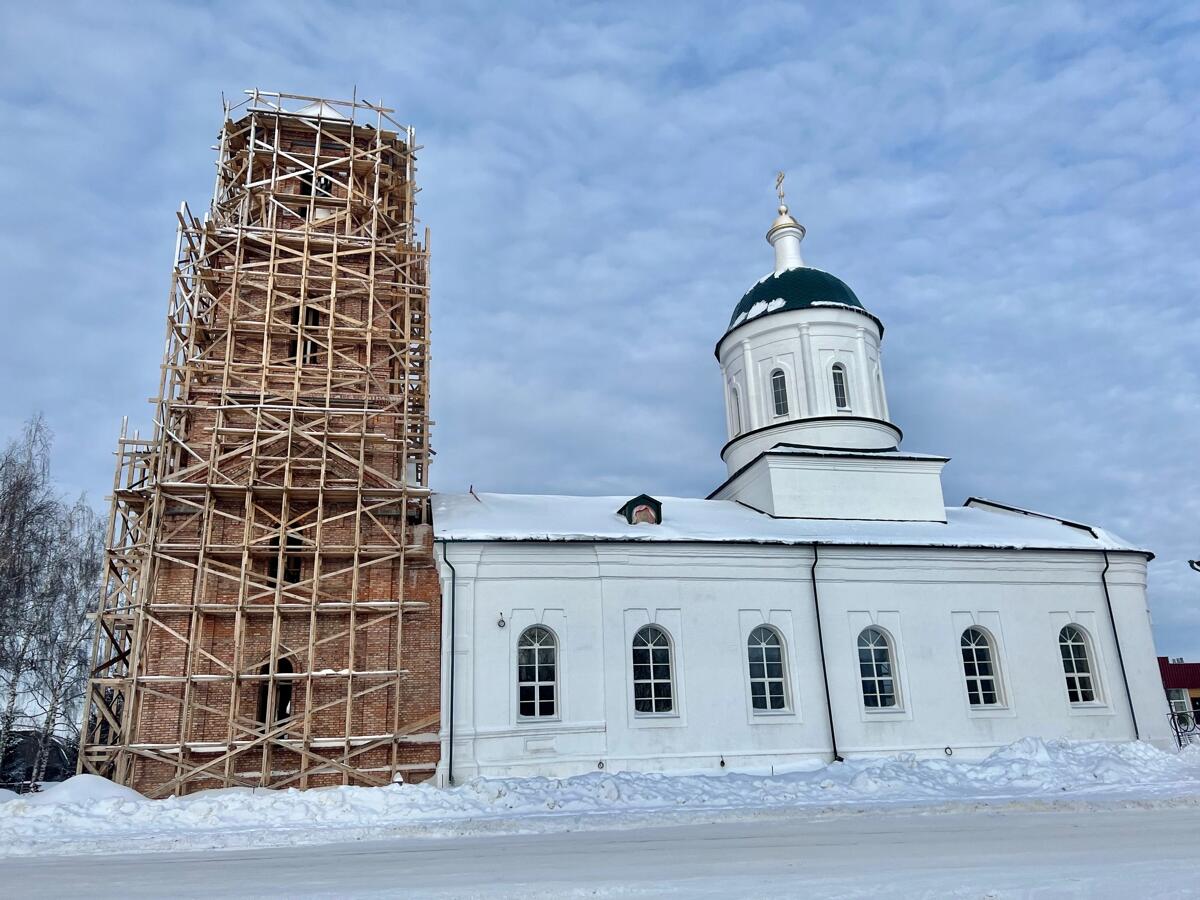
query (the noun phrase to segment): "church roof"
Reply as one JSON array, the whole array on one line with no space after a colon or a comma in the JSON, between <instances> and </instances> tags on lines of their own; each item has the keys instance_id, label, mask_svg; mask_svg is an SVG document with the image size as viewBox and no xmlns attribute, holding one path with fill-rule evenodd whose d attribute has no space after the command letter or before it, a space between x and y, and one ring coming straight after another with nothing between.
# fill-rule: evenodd
<instances>
[{"instance_id":1,"label":"church roof","mask_svg":"<svg viewBox=\"0 0 1200 900\"><path fill-rule=\"evenodd\" d=\"M827 304L851 307L866 313L865 308L851 289L837 277L821 270L805 266L799 266L768 275L755 284L739 301L731 317L727 332L745 322L763 315Z\"/></svg>"},{"instance_id":2,"label":"church roof","mask_svg":"<svg viewBox=\"0 0 1200 900\"><path fill-rule=\"evenodd\" d=\"M872 546L911 546L1013 549L1123 550L1149 553L1097 527L1095 536L1086 526L985 501L967 501L973 505L946 509L947 523L773 518L733 501L662 497L662 524L652 527L629 524L617 511L628 496L573 496L478 493L458 494L434 493L433 522L436 539L454 541L548 541L697 542L790 545L811 543Z\"/></svg>"}]
</instances>

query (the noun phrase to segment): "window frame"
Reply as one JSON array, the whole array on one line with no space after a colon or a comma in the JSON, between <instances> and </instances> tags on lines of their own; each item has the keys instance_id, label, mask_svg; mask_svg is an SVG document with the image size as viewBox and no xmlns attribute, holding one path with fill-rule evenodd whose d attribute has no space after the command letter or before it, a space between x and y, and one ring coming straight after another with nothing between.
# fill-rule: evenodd
<instances>
[{"instance_id":1,"label":"window frame","mask_svg":"<svg viewBox=\"0 0 1200 900\"><path fill-rule=\"evenodd\" d=\"M904 711L898 663L898 656L894 639L888 630L880 626L872 624L860 629L855 639L855 663L858 673L859 697L863 710L869 714L892 714ZM883 647L887 653L888 675L879 675L879 660L874 657L880 646L873 644L866 647L862 646L863 638L869 632L873 632L881 638ZM873 696L879 699L886 695L878 690L880 681L891 681L891 705L876 704L872 705L868 703L868 696ZM870 652L872 657L870 664L873 674L865 675L863 671L864 662L861 655L865 651ZM874 682L875 690L868 693L868 682Z\"/></svg>"},{"instance_id":2,"label":"window frame","mask_svg":"<svg viewBox=\"0 0 1200 900\"><path fill-rule=\"evenodd\" d=\"M631 681L633 696L633 715L640 719L674 718L679 716L679 695L676 674L676 658L674 641L669 631L664 627L656 623L647 623L636 630L630 643ZM659 648L647 641L644 647L638 644L639 639L646 640L643 635L650 632L656 632L664 638L667 652L667 678L657 678L654 674L654 667L662 664L654 662L653 650ZM668 684L670 707L664 710L656 709L659 699L654 686L660 684ZM638 698L638 685L647 683L651 685L649 698ZM638 666L650 665L650 678L638 678ZM649 653L648 662L639 664L636 655L640 649ZM641 710L637 708L639 700L650 699L652 710Z\"/></svg>"},{"instance_id":3,"label":"window frame","mask_svg":"<svg viewBox=\"0 0 1200 900\"><path fill-rule=\"evenodd\" d=\"M561 663L560 642L557 633L549 626L542 623L535 623L522 630L517 637L516 646L514 680L516 691L516 717L519 722L532 723L557 721L562 719L560 681ZM522 669L521 654L523 649L534 649L534 681L522 680ZM553 650L553 677L547 682L538 678L540 671L546 664L541 662L538 651L548 649ZM522 712L522 689L525 685L534 687L534 697L535 713L531 715ZM544 701L541 696L541 688L549 684L552 696L551 701L553 712L546 715L541 714L541 707ZM523 641L534 631L541 631L549 640L549 645L541 644L534 644L529 647L523 646Z\"/></svg>"},{"instance_id":4,"label":"window frame","mask_svg":"<svg viewBox=\"0 0 1200 900\"><path fill-rule=\"evenodd\" d=\"M737 437L743 433L743 421L740 403L740 393L736 384L731 384L730 389L733 437Z\"/></svg>"},{"instance_id":5,"label":"window frame","mask_svg":"<svg viewBox=\"0 0 1200 900\"><path fill-rule=\"evenodd\" d=\"M833 404L836 411L841 412L852 412L851 396L849 383L848 370L845 364L839 361L833 363L830 369ZM840 403L838 395L839 379L842 397Z\"/></svg>"},{"instance_id":6,"label":"window frame","mask_svg":"<svg viewBox=\"0 0 1200 900\"><path fill-rule=\"evenodd\" d=\"M789 416L790 408L786 374L782 368L776 367L769 375L768 380L771 390L772 413L775 418L783 418Z\"/></svg>"},{"instance_id":7,"label":"window frame","mask_svg":"<svg viewBox=\"0 0 1200 900\"><path fill-rule=\"evenodd\" d=\"M303 557L290 551L304 548L304 543L298 534L289 531L286 535L282 557L282 567L280 563L280 542L278 534L272 537L267 545L275 552L267 558L266 575L268 581L286 586L299 583L303 580Z\"/></svg>"},{"instance_id":8,"label":"window frame","mask_svg":"<svg viewBox=\"0 0 1200 900\"><path fill-rule=\"evenodd\" d=\"M310 334L319 332L321 325L321 313L316 307L306 306L304 313L304 323L301 330L302 336L301 347L302 351L299 357L299 364L304 365L311 365L318 362L319 344Z\"/></svg>"},{"instance_id":9,"label":"window frame","mask_svg":"<svg viewBox=\"0 0 1200 900\"><path fill-rule=\"evenodd\" d=\"M746 654L747 668L750 690L750 708L752 716L768 716L789 715L793 713L787 655L787 644L779 628L767 623L762 623L751 629L743 646ZM770 644L763 642L755 643L755 637L760 632L765 632L774 638L775 645L779 650L779 676L769 676L766 649ZM764 684L763 698L769 705L763 708L755 706L754 685L760 682ZM770 689L772 683L779 683L782 706L775 708L769 706L772 697ZM754 653L756 648L761 650L761 664L763 668L763 675L757 677L754 673L755 660Z\"/></svg>"},{"instance_id":10,"label":"window frame","mask_svg":"<svg viewBox=\"0 0 1200 900\"><path fill-rule=\"evenodd\" d=\"M960 664L968 705L972 711L990 711L1004 709L1007 705L1000 671L998 645L994 635L986 628L973 624L960 631L959 650ZM967 643L967 637L972 631L982 639L982 643ZM984 682L991 682L990 692L994 699L990 703L983 699L989 692L984 687ZM981 663L990 666L990 673L986 675L978 674ZM985 650L987 655L985 660L980 659L979 649ZM970 673L968 665L973 666L975 674ZM972 699L973 694L978 695L978 701ZM971 654L971 659L966 658L969 650Z\"/></svg>"},{"instance_id":11,"label":"window frame","mask_svg":"<svg viewBox=\"0 0 1200 900\"><path fill-rule=\"evenodd\" d=\"M270 662L264 663L258 673L265 678L260 681L255 719L268 732L277 726L293 718L295 714L294 705L295 693L293 681L279 676L295 674L295 667L288 656L280 656L275 659L275 683L276 687L273 710L268 702L270 695L271 676L270 672L271 666Z\"/></svg>"},{"instance_id":12,"label":"window frame","mask_svg":"<svg viewBox=\"0 0 1200 900\"><path fill-rule=\"evenodd\" d=\"M289 332L285 362L292 365L298 364L300 360L299 353L301 330L300 321L301 323L300 306L296 305L290 308L288 312L289 323L294 330Z\"/></svg>"},{"instance_id":13,"label":"window frame","mask_svg":"<svg viewBox=\"0 0 1200 900\"><path fill-rule=\"evenodd\" d=\"M1169 707L1172 714L1187 713L1193 712L1191 699L1187 689L1177 688L1169 688L1166 690Z\"/></svg>"},{"instance_id":14,"label":"window frame","mask_svg":"<svg viewBox=\"0 0 1200 900\"><path fill-rule=\"evenodd\" d=\"M1098 659L1090 633L1086 628L1075 622L1069 622L1060 628L1056 642L1059 654L1059 662L1069 705L1073 708L1092 708L1105 706L1101 683L1096 663ZM1064 649L1077 647L1082 647L1082 659L1087 665L1087 671L1080 673L1077 667L1080 659L1072 648L1069 659L1063 655ZM1091 696L1083 700L1083 692L1079 680L1081 676L1086 677L1090 686L1087 689ZM1078 637L1078 641L1064 640L1064 636L1068 630L1073 630ZM1072 699L1073 690L1081 699ZM1072 669L1067 669L1070 662Z\"/></svg>"}]
</instances>

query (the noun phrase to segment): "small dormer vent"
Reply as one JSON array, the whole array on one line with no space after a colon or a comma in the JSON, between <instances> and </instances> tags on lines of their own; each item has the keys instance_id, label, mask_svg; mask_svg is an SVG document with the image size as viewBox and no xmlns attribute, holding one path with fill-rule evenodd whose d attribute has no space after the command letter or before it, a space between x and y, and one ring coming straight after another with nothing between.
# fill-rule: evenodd
<instances>
[{"instance_id":1,"label":"small dormer vent","mask_svg":"<svg viewBox=\"0 0 1200 900\"><path fill-rule=\"evenodd\" d=\"M644 524L657 525L662 523L662 505L660 501L645 494L641 494L627 501L617 512L631 525Z\"/></svg>"}]
</instances>

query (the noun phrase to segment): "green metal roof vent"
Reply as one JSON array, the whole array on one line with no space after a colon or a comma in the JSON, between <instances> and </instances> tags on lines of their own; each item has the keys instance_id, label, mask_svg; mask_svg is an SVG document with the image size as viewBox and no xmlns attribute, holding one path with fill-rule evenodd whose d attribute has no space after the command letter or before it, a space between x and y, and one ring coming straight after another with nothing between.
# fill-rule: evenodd
<instances>
[{"instance_id":1,"label":"green metal roof vent","mask_svg":"<svg viewBox=\"0 0 1200 900\"><path fill-rule=\"evenodd\" d=\"M626 522L631 525L642 524L662 524L662 505L660 501L644 493L629 500L616 512L625 518Z\"/></svg>"}]
</instances>

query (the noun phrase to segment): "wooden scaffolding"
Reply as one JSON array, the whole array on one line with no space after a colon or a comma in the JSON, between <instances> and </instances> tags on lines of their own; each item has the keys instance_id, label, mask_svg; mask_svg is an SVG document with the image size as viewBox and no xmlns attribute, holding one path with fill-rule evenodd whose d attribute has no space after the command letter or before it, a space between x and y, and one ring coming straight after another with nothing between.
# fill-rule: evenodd
<instances>
[{"instance_id":1,"label":"wooden scaffolding","mask_svg":"<svg viewBox=\"0 0 1200 900\"><path fill-rule=\"evenodd\" d=\"M440 604L428 517L428 232L417 235L414 131L395 122L388 108L359 100L337 101L252 90L236 107L226 103L212 204L203 220L181 207L161 380L152 438L121 432L111 507L106 578L99 604L79 766L158 796L222 786L377 784L433 774L439 751Z\"/></svg>"}]
</instances>

